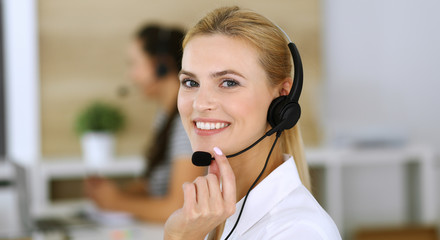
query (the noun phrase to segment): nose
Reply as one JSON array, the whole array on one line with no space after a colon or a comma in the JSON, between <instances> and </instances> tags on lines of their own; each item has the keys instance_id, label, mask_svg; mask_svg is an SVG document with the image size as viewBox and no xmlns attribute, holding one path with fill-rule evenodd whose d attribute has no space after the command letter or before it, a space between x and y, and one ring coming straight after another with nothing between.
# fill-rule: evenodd
<instances>
[{"instance_id":1,"label":"nose","mask_svg":"<svg viewBox=\"0 0 440 240\"><path fill-rule=\"evenodd\" d=\"M206 86L200 86L198 90L193 103L193 107L196 111L201 112L211 111L216 109L217 105L217 101L215 99L215 95L214 91L209 88L209 86L204 85Z\"/></svg>"}]
</instances>

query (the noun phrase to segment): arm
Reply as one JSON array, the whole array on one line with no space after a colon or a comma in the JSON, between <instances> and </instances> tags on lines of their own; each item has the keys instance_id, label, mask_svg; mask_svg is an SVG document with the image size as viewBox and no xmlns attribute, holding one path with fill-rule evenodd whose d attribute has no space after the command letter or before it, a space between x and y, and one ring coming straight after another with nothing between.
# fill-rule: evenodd
<instances>
[{"instance_id":1,"label":"arm","mask_svg":"<svg viewBox=\"0 0 440 240\"><path fill-rule=\"evenodd\" d=\"M172 170L171 171L169 190L167 195L163 197L151 197L146 195L132 194L126 194L122 193L116 198L111 210L122 211L130 213L139 218L146 221L163 222L177 209L183 205L183 197L182 184L185 182L191 182L196 178L205 174L206 169L193 166L190 159L186 158L173 160Z\"/></svg>"},{"instance_id":2,"label":"arm","mask_svg":"<svg viewBox=\"0 0 440 240\"><path fill-rule=\"evenodd\" d=\"M130 182L125 186L124 185L123 191L128 194L137 195L146 195L148 192L146 181L146 179L144 178L138 178Z\"/></svg>"}]
</instances>

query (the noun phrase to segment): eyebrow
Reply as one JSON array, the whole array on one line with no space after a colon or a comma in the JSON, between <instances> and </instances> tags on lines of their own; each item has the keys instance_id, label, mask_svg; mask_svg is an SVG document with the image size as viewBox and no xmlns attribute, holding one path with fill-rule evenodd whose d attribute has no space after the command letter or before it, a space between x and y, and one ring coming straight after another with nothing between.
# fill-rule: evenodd
<instances>
[{"instance_id":1,"label":"eyebrow","mask_svg":"<svg viewBox=\"0 0 440 240\"><path fill-rule=\"evenodd\" d=\"M182 69L182 70L179 71L178 76L179 76L183 74L194 78L196 77L196 75L190 72L186 71Z\"/></svg>"},{"instance_id":2,"label":"eyebrow","mask_svg":"<svg viewBox=\"0 0 440 240\"><path fill-rule=\"evenodd\" d=\"M226 75L230 74L238 76L242 78L246 78L243 75L233 70L223 70L225 71L214 72L210 74L211 79L212 78L217 78ZM183 74L186 75L190 77L196 78L196 75L193 73L183 70L182 70L178 73L178 77L179 76Z\"/></svg>"}]
</instances>

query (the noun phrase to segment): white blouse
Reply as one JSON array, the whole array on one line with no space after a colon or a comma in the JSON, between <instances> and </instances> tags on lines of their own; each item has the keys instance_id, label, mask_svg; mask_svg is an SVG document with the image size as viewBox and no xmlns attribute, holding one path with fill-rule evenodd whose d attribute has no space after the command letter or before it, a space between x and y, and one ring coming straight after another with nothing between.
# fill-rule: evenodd
<instances>
[{"instance_id":1,"label":"white blouse","mask_svg":"<svg viewBox=\"0 0 440 240\"><path fill-rule=\"evenodd\" d=\"M293 157L286 155L284 157L285 162L278 167L264 179L250 192L240 220L235 230L229 239L252 240L264 239L277 240L335 240L342 239L335 224L331 218L319 204L312 195L301 182L298 173ZM234 225L236 221L244 199L243 197L236 205L236 212L230 217L226 221L223 233L221 239L225 239Z\"/></svg>"}]
</instances>

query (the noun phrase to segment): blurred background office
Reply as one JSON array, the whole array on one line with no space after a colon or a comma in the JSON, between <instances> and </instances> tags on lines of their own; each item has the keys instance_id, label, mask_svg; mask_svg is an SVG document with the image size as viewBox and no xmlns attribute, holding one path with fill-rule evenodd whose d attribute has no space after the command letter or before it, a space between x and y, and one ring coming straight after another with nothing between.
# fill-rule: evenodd
<instances>
[{"instance_id":1,"label":"blurred background office","mask_svg":"<svg viewBox=\"0 0 440 240\"><path fill-rule=\"evenodd\" d=\"M164 25L188 28L210 10L220 6L234 4L257 11L281 26L298 46L303 60L305 80L301 102L303 114L300 122L312 171L313 193L336 222L344 239L435 239L440 220L440 165L438 155L440 140L439 82L440 30L440 2L436 0L358 0L318 0L268 1L259 0L185 1L98 0L90 1L45 0L1 0L1 11L0 114L0 181L0 233L4 233L18 217L11 210L16 195L10 193L16 176L7 161L18 161L28 168L32 215L58 214L82 208L88 202L83 199L81 180L87 170L80 139L73 129L78 114L95 100L103 101L120 109L125 118L125 128L115 135L114 158L99 170L103 174L122 183L143 173L142 151L151 142L146 136L152 135L152 123L157 106L144 98L130 83L126 74L126 48L135 29L144 23L159 22Z\"/></svg>"}]
</instances>

